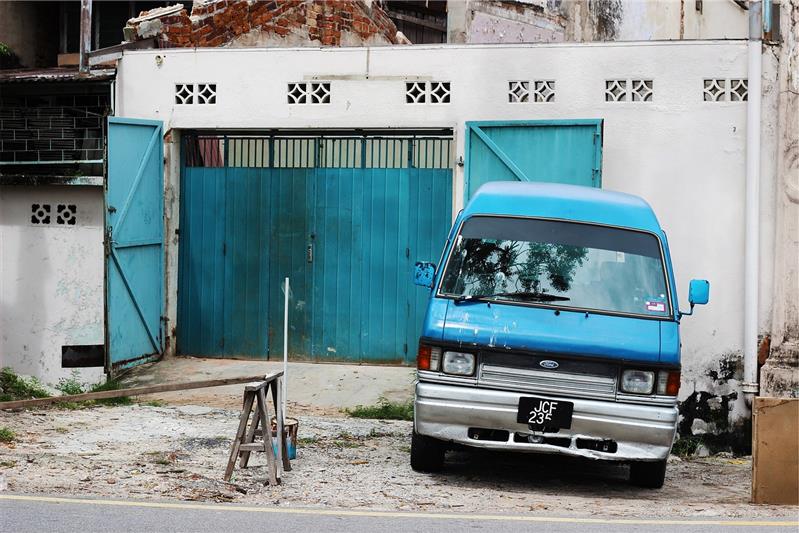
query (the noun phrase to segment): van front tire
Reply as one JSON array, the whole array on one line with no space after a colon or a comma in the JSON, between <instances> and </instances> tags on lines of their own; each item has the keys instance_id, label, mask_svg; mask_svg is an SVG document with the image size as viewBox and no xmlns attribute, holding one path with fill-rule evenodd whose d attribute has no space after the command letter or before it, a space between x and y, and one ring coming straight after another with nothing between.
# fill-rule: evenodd
<instances>
[{"instance_id":1,"label":"van front tire","mask_svg":"<svg viewBox=\"0 0 799 533\"><path fill-rule=\"evenodd\" d=\"M666 459L661 461L647 462L639 461L630 463L630 482L634 485L645 488L658 489L664 485L667 463Z\"/></svg>"},{"instance_id":2,"label":"van front tire","mask_svg":"<svg viewBox=\"0 0 799 533\"><path fill-rule=\"evenodd\" d=\"M427 472L429 473L441 471L444 463L445 447L442 441L418 434L414 431L412 435L411 450L411 466L413 470L420 472Z\"/></svg>"}]
</instances>

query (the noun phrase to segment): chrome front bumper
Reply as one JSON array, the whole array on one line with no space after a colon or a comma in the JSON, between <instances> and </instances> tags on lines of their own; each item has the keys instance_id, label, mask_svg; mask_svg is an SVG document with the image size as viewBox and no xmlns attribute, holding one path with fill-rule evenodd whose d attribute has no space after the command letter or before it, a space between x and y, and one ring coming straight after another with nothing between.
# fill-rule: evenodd
<instances>
[{"instance_id":1,"label":"chrome front bumper","mask_svg":"<svg viewBox=\"0 0 799 533\"><path fill-rule=\"evenodd\" d=\"M491 449L543 453L551 453L619 461L639 460L652 461L665 459L669 454L675 434L678 420L677 406L647 405L552 396L540 394L512 392L454 385L417 382L416 389L414 429L419 434L463 445ZM556 433L544 433L544 437L570 438L570 445L564 446L514 441L514 433L530 434L528 427L516 421L520 396L533 396L573 402L574 406L571 429L562 429ZM609 439L617 443L617 452L611 453L577 447L577 439ZM468 437L469 428L509 431L508 441L476 440Z\"/></svg>"}]
</instances>

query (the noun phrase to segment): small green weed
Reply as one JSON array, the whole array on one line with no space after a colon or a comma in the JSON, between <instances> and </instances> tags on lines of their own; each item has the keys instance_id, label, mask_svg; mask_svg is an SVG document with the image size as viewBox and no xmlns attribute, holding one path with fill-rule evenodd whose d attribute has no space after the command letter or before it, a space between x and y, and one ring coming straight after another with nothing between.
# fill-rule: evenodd
<instances>
[{"instance_id":1,"label":"small green weed","mask_svg":"<svg viewBox=\"0 0 799 533\"><path fill-rule=\"evenodd\" d=\"M319 442L319 439L315 437L301 437L297 439L297 444L301 446L308 446L313 445Z\"/></svg>"},{"instance_id":2,"label":"small green weed","mask_svg":"<svg viewBox=\"0 0 799 533\"><path fill-rule=\"evenodd\" d=\"M144 406L155 407L163 407L167 405L165 401L159 400L152 400L148 401L140 402L140 405Z\"/></svg>"},{"instance_id":3,"label":"small green weed","mask_svg":"<svg viewBox=\"0 0 799 533\"><path fill-rule=\"evenodd\" d=\"M682 458L693 456L696 452L703 442L701 437L691 436L693 437L680 438L673 444L672 453Z\"/></svg>"},{"instance_id":4,"label":"small green weed","mask_svg":"<svg viewBox=\"0 0 799 533\"><path fill-rule=\"evenodd\" d=\"M62 378L58 383L55 388L66 395L72 395L84 393L84 385L78 381L79 375L78 371L73 371L69 378Z\"/></svg>"},{"instance_id":5,"label":"small green weed","mask_svg":"<svg viewBox=\"0 0 799 533\"><path fill-rule=\"evenodd\" d=\"M63 427L59 426L61 427L55 427L54 430L55 431L58 433L64 434L69 432L69 429L65 427Z\"/></svg>"},{"instance_id":6,"label":"small green weed","mask_svg":"<svg viewBox=\"0 0 799 533\"><path fill-rule=\"evenodd\" d=\"M96 392L118 390L122 388L122 387L119 381L112 379L103 383L99 383L93 386L89 392ZM95 400L96 403L102 405L114 406L129 405L133 403L133 400L127 396L121 397Z\"/></svg>"},{"instance_id":7,"label":"small green weed","mask_svg":"<svg viewBox=\"0 0 799 533\"><path fill-rule=\"evenodd\" d=\"M86 401L88 402L72 402L66 401L64 402L57 402L53 404L53 406L60 409L69 410L77 410L84 409L91 406L93 402Z\"/></svg>"},{"instance_id":8,"label":"small green weed","mask_svg":"<svg viewBox=\"0 0 799 533\"><path fill-rule=\"evenodd\" d=\"M335 446L339 448L358 448L364 446L363 443L357 441L343 440L335 440L331 443Z\"/></svg>"},{"instance_id":9,"label":"small green weed","mask_svg":"<svg viewBox=\"0 0 799 533\"><path fill-rule=\"evenodd\" d=\"M17 465L17 462L13 460L2 460L4 461L0 461L0 468L11 468Z\"/></svg>"},{"instance_id":10,"label":"small green weed","mask_svg":"<svg viewBox=\"0 0 799 533\"><path fill-rule=\"evenodd\" d=\"M9 443L13 442L16 438L16 434L12 429L5 427L0 427L0 442Z\"/></svg>"},{"instance_id":11,"label":"small green weed","mask_svg":"<svg viewBox=\"0 0 799 533\"><path fill-rule=\"evenodd\" d=\"M11 368L6 367L0 370L0 401L10 401L49 397L50 395L38 379L34 377L26 379L18 376Z\"/></svg>"},{"instance_id":12,"label":"small green weed","mask_svg":"<svg viewBox=\"0 0 799 533\"><path fill-rule=\"evenodd\" d=\"M77 381L77 376L73 375L70 379L61 379L57 388L66 394L77 394L115 390L122 388L119 382L115 380L110 380L90 386L87 385L87 389ZM54 404L58 408L70 410L74 410L87 408L98 405L116 406L125 405L129 405L134 402L130 397L124 396L125 397L80 401L76 402L72 401L61 401Z\"/></svg>"},{"instance_id":13,"label":"small green weed","mask_svg":"<svg viewBox=\"0 0 799 533\"><path fill-rule=\"evenodd\" d=\"M384 397L380 397L377 405L369 406L365 406L359 405L352 409L346 409L345 412L350 416L355 418L370 419L397 420L403 420L412 421L414 408L412 400L405 402L393 402Z\"/></svg>"},{"instance_id":14,"label":"small green weed","mask_svg":"<svg viewBox=\"0 0 799 533\"><path fill-rule=\"evenodd\" d=\"M361 447L364 445L359 438L346 431L340 433L340 434L333 438L332 444L339 448L356 448Z\"/></svg>"}]
</instances>

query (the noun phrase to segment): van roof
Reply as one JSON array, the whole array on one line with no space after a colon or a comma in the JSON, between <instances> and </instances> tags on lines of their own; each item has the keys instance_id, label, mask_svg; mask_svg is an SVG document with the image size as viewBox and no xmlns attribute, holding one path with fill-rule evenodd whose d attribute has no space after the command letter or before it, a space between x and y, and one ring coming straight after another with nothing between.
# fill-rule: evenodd
<instances>
[{"instance_id":1,"label":"van roof","mask_svg":"<svg viewBox=\"0 0 799 533\"><path fill-rule=\"evenodd\" d=\"M464 210L464 217L476 215L498 214L503 215L563 219L626 227L660 233L661 229L653 210L647 202L638 196L583 186L541 183L497 181L488 183L480 187Z\"/></svg>"}]
</instances>

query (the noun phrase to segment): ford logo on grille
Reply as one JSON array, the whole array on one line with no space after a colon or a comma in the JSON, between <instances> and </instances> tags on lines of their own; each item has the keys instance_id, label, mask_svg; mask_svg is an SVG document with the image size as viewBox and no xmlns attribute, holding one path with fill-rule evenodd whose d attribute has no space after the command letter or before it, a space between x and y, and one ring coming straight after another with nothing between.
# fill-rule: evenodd
<instances>
[{"instance_id":1,"label":"ford logo on grille","mask_svg":"<svg viewBox=\"0 0 799 533\"><path fill-rule=\"evenodd\" d=\"M538 364L542 367L546 369L555 369L559 367L559 363L555 361L551 360L543 360Z\"/></svg>"}]
</instances>

